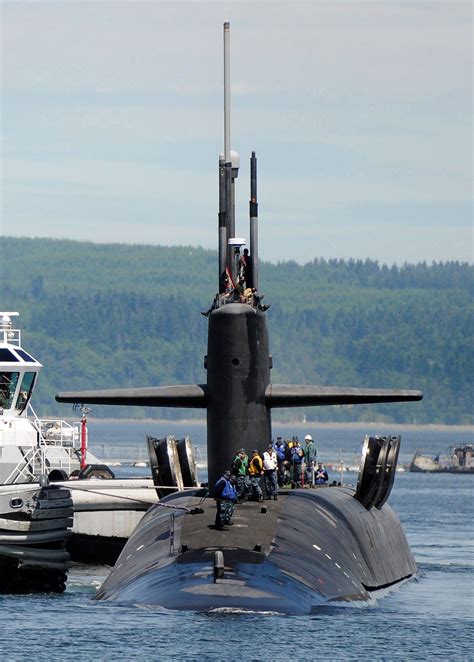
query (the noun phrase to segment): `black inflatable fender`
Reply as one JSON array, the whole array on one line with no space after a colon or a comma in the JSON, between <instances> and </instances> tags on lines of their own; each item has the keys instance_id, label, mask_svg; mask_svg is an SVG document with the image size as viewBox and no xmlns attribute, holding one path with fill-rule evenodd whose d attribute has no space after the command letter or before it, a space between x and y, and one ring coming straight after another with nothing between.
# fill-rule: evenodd
<instances>
[{"instance_id":1,"label":"black inflatable fender","mask_svg":"<svg viewBox=\"0 0 474 662\"><path fill-rule=\"evenodd\" d=\"M105 464L88 464L79 472L78 477L80 480L96 478L110 479L114 479L115 475L113 471Z\"/></svg>"}]
</instances>

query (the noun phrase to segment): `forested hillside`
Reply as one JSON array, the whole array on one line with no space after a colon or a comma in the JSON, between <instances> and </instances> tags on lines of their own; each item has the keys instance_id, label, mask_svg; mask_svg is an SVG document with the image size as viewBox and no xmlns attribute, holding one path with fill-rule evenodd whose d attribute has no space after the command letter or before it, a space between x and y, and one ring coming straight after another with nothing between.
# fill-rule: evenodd
<instances>
[{"instance_id":1,"label":"forested hillside","mask_svg":"<svg viewBox=\"0 0 474 662\"><path fill-rule=\"evenodd\" d=\"M260 265L260 290L268 304L274 382L422 389L426 396L421 403L279 411L273 414L281 420L306 415L307 420L341 421L370 420L402 422L472 424L472 377L473 267L458 263L388 267L373 261L316 260L303 266L290 262ZM215 252L198 248L114 245L43 239L2 238L0 310L19 310L24 346L44 364L33 404L40 415L70 415L69 406L54 404L54 393L66 390L204 382L203 356L206 352L207 320L199 312L208 308L217 288L217 260ZM94 407L94 416L202 416L203 412Z\"/></svg>"}]
</instances>

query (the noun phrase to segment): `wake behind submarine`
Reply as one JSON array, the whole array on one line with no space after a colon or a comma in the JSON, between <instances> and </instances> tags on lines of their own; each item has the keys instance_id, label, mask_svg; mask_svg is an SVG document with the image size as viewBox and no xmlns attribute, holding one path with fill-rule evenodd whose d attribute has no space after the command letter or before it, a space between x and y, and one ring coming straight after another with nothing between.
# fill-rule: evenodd
<instances>
[{"instance_id":1,"label":"wake behind submarine","mask_svg":"<svg viewBox=\"0 0 474 662\"><path fill-rule=\"evenodd\" d=\"M98 599L184 610L222 610L267 611L303 615L327 604L371 600L375 591L395 585L413 576L417 568L397 515L386 502L392 488L401 437L375 437L366 439L356 490L348 486L323 486L312 489L279 490L278 500L245 503L236 507L232 528L224 531L214 528L215 506L212 487L224 471L230 467L236 450L242 446L264 450L271 442L271 411L277 407L339 405L422 400L421 391L271 384L272 357L269 346L266 305L262 305L258 287L258 233L257 164L254 152L251 157L250 212L250 260L245 285L254 291L244 301L238 284L240 249L247 242L235 235L234 187L238 172L238 157L230 148L229 23L224 23L224 154L219 158L218 271L219 288L208 315L208 348L204 363L208 380L202 384L60 393L56 397L58 402L206 408L207 414L207 445L209 490L197 486L187 443L174 444L168 439L148 440L153 473L160 501L150 508L130 537L110 575L97 593Z\"/></svg>"}]
</instances>

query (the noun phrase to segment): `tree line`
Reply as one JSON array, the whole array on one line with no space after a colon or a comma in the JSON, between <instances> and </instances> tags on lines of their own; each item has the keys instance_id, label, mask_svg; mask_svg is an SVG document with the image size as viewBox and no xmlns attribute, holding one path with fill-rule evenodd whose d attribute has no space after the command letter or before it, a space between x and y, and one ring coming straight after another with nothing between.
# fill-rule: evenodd
<instances>
[{"instance_id":1,"label":"tree line","mask_svg":"<svg viewBox=\"0 0 474 662\"><path fill-rule=\"evenodd\" d=\"M421 403L281 410L273 414L281 420L301 419L303 412L308 421L363 421L465 424L473 423L472 379L473 266L458 262L389 266L370 260L315 260L302 266L294 262L260 263L260 292L265 294L264 302L271 305L268 313L274 382L390 388L417 388L426 394ZM207 321L199 312L207 309L217 289L217 259L215 251L192 247L133 246L45 239L2 238L2 309L19 311L24 346L44 364L33 404L40 415L68 415L67 406L53 402L57 391L205 382L203 358L206 353ZM202 417L202 411L111 407L94 407L94 416Z\"/></svg>"}]
</instances>

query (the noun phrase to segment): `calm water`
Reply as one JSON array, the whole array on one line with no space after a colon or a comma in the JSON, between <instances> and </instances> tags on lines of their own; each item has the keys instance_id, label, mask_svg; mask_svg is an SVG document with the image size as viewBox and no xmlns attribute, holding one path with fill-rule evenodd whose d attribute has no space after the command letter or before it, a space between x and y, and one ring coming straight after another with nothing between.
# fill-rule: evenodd
<instances>
[{"instance_id":1,"label":"calm water","mask_svg":"<svg viewBox=\"0 0 474 662\"><path fill-rule=\"evenodd\" d=\"M390 502L401 518L419 568L419 577L370 606L328 608L313 616L301 617L250 614L212 615L168 612L154 609L122 607L90 600L109 569L73 566L64 596L40 596L0 597L0 655L2 660L134 660L311 660L319 657L331 660L472 660L474 539L472 526L474 476L447 476L411 474L407 472L397 474ZM144 435L189 434L204 454L204 426L152 423L91 423L91 444L98 454L102 448L109 453L112 445L117 458L144 459ZM363 430L339 429L291 428L274 426L274 434L303 436L309 431L317 438L320 455L327 461L341 457L349 464L354 451L363 439ZM425 430L402 430L401 463L408 462L417 447L439 452L452 443L471 441L473 436L465 432ZM345 482L355 482L356 474L345 473ZM137 471L119 467L118 472Z\"/></svg>"}]
</instances>

